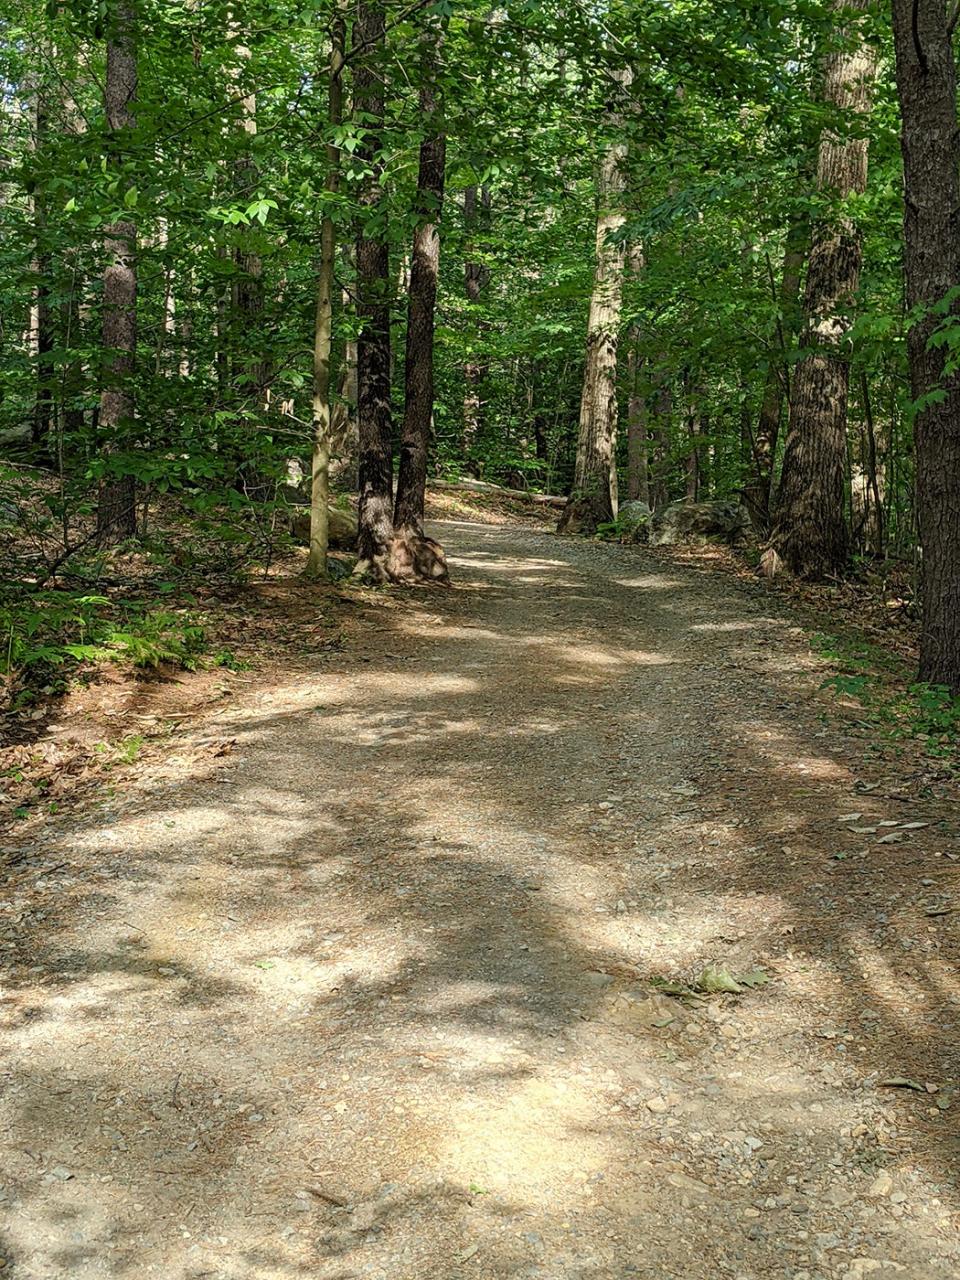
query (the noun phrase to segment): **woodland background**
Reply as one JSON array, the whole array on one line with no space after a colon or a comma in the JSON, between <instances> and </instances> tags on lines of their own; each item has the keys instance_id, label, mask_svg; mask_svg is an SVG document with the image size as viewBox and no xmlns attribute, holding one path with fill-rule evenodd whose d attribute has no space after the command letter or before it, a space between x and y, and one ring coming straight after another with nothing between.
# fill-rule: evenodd
<instances>
[{"instance_id":1,"label":"woodland background","mask_svg":"<svg viewBox=\"0 0 960 1280\"><path fill-rule=\"evenodd\" d=\"M616 493L661 509L674 500L737 499L749 510L759 543L800 576L830 578L868 568L882 587L893 577L914 609L921 572L914 426L918 410L956 395L912 380L907 335L921 314L904 289L903 174L892 20L885 5L804 0L626 2L590 9L538 0L520 4L230 3L112 0L103 4L14 3L0 21L0 540L4 666L16 694L26 674L118 654L140 661L188 660L204 646L200 628L175 603L187 575L243 574L271 562L290 539L290 503L314 499L309 572L334 573L326 538L353 543L349 496L360 486L360 563L377 578L443 578L442 550L422 535L426 473L572 496L561 523L587 532L618 533ZM959 677L960 532L937 554L948 566L932 626L951 633L921 675L949 691ZM949 290L921 311L946 386L960 335ZM950 51L952 19L942 3L920 0L919 22ZM952 94L952 58L934 69L938 92ZM911 69L900 42L901 91ZM401 486L392 510L394 457Z\"/></svg>"}]
</instances>

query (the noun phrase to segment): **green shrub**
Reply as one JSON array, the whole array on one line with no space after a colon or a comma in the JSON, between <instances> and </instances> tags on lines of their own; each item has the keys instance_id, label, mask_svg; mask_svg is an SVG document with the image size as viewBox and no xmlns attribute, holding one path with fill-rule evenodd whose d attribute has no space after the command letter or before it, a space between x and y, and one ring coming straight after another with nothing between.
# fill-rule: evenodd
<instances>
[{"instance_id":1,"label":"green shrub","mask_svg":"<svg viewBox=\"0 0 960 1280\"><path fill-rule=\"evenodd\" d=\"M0 671L10 682L37 683L62 669L106 662L124 663L136 668L155 668L164 662L191 670L197 666L208 642L202 622L188 611L154 606L138 601L113 601L103 595L85 595L63 590L40 590L32 593L0 593Z\"/></svg>"}]
</instances>

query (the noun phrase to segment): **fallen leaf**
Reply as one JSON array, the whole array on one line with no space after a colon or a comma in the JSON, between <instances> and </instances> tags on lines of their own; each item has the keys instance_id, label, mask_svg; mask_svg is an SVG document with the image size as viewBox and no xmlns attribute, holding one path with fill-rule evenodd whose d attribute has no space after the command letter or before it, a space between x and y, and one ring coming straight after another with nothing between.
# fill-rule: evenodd
<instances>
[{"instance_id":1,"label":"fallen leaf","mask_svg":"<svg viewBox=\"0 0 960 1280\"><path fill-rule=\"evenodd\" d=\"M741 994L743 989L726 967L715 965L708 965L703 970L696 982L697 989L710 994L722 993Z\"/></svg>"},{"instance_id":2,"label":"fallen leaf","mask_svg":"<svg viewBox=\"0 0 960 1280\"><path fill-rule=\"evenodd\" d=\"M767 984L770 980L769 976L763 968L757 967L745 974L739 976L738 981L745 986L752 989Z\"/></svg>"}]
</instances>

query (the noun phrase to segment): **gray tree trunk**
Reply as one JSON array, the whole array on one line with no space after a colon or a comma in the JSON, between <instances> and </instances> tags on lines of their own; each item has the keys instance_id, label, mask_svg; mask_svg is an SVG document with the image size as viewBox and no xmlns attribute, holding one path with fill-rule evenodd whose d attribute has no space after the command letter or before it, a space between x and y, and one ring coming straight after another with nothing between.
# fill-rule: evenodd
<instances>
[{"instance_id":1,"label":"gray tree trunk","mask_svg":"<svg viewBox=\"0 0 960 1280\"><path fill-rule=\"evenodd\" d=\"M112 223L105 231L106 262L103 293L103 374L98 423L107 460L118 441L128 444L135 411L133 378L137 332L137 312L136 225L125 217ZM105 108L113 158L119 161L134 125L137 89L136 16L133 5L124 1L112 13L108 39L105 90ZM136 534L136 488L134 476L109 474L100 485L97 513L98 540L102 543L118 540Z\"/></svg>"},{"instance_id":2,"label":"gray tree trunk","mask_svg":"<svg viewBox=\"0 0 960 1280\"><path fill-rule=\"evenodd\" d=\"M841 572L846 563L848 550L846 515L846 424L849 370L846 343L861 270L861 232L848 214L841 213L823 220L813 231L803 309L805 355L796 366L791 393L790 416L771 545L793 573L811 579ZM868 144L865 136L857 136L856 129L870 107L875 68L875 53L858 32L850 31L851 47L829 55L824 68L824 100L843 114L851 133L843 138L828 130L820 139L816 188L824 195L842 200L866 189ZM870 0L836 0L839 13L866 13Z\"/></svg>"}]
</instances>

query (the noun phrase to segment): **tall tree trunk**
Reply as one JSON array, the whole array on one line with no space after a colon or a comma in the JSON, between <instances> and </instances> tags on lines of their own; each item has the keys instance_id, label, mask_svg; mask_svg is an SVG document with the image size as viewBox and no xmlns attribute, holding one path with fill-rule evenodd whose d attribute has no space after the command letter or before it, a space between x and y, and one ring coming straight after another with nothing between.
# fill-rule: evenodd
<instances>
[{"instance_id":1,"label":"tall tree trunk","mask_svg":"<svg viewBox=\"0 0 960 1280\"><path fill-rule=\"evenodd\" d=\"M643 359L641 349L642 331L639 321L635 320L630 327L628 337L627 373L628 389L627 420L628 494L630 500L639 500L649 504L650 496L649 471L649 445L647 431L647 410L641 382ZM633 245L630 255L630 265L633 276L640 276L644 266L643 246Z\"/></svg>"},{"instance_id":2,"label":"tall tree trunk","mask_svg":"<svg viewBox=\"0 0 960 1280\"><path fill-rule=\"evenodd\" d=\"M355 47L364 50L357 63L354 79L355 109L367 128L358 155L369 170L360 195L360 226L356 244L357 310L361 325L357 346L359 458L358 571L381 579L388 576L387 561L393 534L392 513L392 449L389 256L380 180L382 169L380 133L384 116L384 89L379 65L371 65L371 58L381 62L385 39L385 18L382 0L359 0L354 31Z\"/></svg>"},{"instance_id":3,"label":"tall tree trunk","mask_svg":"<svg viewBox=\"0 0 960 1280\"><path fill-rule=\"evenodd\" d=\"M956 76L951 27L943 0L892 0L898 92L901 107L905 197L905 271L908 309L922 312L907 335L913 398L919 404L915 424L918 523L922 550L923 621L921 634L920 679L960 693L960 387L960 372L945 373L945 347L931 347L928 340L941 319L930 314L930 309L960 287L960 139L957 124ZM954 323L960 312L956 299L949 310ZM942 394L936 399L929 394L937 388Z\"/></svg>"},{"instance_id":4,"label":"tall tree trunk","mask_svg":"<svg viewBox=\"0 0 960 1280\"><path fill-rule=\"evenodd\" d=\"M344 344L338 372L336 401L333 406L331 422L331 471L341 483L355 489L357 482L357 466L358 434L356 417L357 395L357 355L355 338L347 337ZM352 295L345 290L341 298L344 308L350 307L353 300Z\"/></svg>"},{"instance_id":5,"label":"tall tree trunk","mask_svg":"<svg viewBox=\"0 0 960 1280\"><path fill-rule=\"evenodd\" d=\"M85 383L84 364L79 352L84 345L82 331L80 297L83 285L82 266L83 256L77 244L70 244L64 251L64 273L67 280L60 306L60 323L64 350L75 354L65 363L61 381L60 396L63 407L62 420L63 429L59 436L61 463L63 452L63 436L83 432L85 424L83 401ZM65 127L73 137L79 137L86 132L87 122L70 90L63 93L63 108Z\"/></svg>"},{"instance_id":6,"label":"tall tree trunk","mask_svg":"<svg viewBox=\"0 0 960 1280\"><path fill-rule=\"evenodd\" d=\"M789 351L796 337L799 319L800 280L810 230L804 217L797 215L791 219L787 229L777 303L778 312L776 326L777 355L769 361L756 429L750 447L754 475L744 489L744 499L756 530L764 536L769 532L775 463L784 403L788 400L790 391Z\"/></svg>"},{"instance_id":7,"label":"tall tree trunk","mask_svg":"<svg viewBox=\"0 0 960 1280\"><path fill-rule=\"evenodd\" d=\"M654 463L650 478L650 506L656 511L667 503L669 496L668 488L671 428L673 416L674 400L667 353L662 351L657 359L653 380L654 390L652 405L651 435L654 446Z\"/></svg>"},{"instance_id":8,"label":"tall tree trunk","mask_svg":"<svg viewBox=\"0 0 960 1280\"><path fill-rule=\"evenodd\" d=\"M483 360L472 356L464 363L463 372L464 377L463 432L461 442L461 453L468 462L481 435L483 426L483 388L487 374L487 366ZM470 184L464 191L464 224L468 242L468 254L477 252L474 238L478 231L485 232L490 224L491 192L487 185ZM489 282L489 270L484 263L468 256L464 265L465 289L468 301L474 308L479 306L483 291ZM482 323L478 320L474 341L479 343L483 330Z\"/></svg>"},{"instance_id":9,"label":"tall tree trunk","mask_svg":"<svg viewBox=\"0 0 960 1280\"><path fill-rule=\"evenodd\" d=\"M609 236L623 225L622 199L625 182L623 166L627 153L626 142L610 142L603 156L598 176L598 206L594 284L591 298L574 479L571 493L558 523L558 532L594 532L599 524L615 520L618 508L616 461L617 413L616 380L618 332L620 322L625 251L622 243L612 243ZM617 100L608 111L608 126L615 133L623 121ZM618 89L627 87L633 78L628 70L617 72Z\"/></svg>"},{"instance_id":10,"label":"tall tree trunk","mask_svg":"<svg viewBox=\"0 0 960 1280\"><path fill-rule=\"evenodd\" d=\"M440 42L437 32L428 25L424 29L420 107L425 133L420 149L415 213L418 221L414 232L408 292L408 318L405 359L405 404L394 515L395 537L392 572L413 580L439 580L447 578L445 559L438 543L424 536L423 525L428 452L434 405L434 328L440 254L439 222L442 214L445 174L446 139L436 73L436 53Z\"/></svg>"},{"instance_id":11,"label":"tall tree trunk","mask_svg":"<svg viewBox=\"0 0 960 1280\"><path fill-rule=\"evenodd\" d=\"M796 366L791 394L790 419L771 545L790 570L799 576L817 578L842 571L849 551L846 518L846 421L849 371L845 345L860 277L861 245L859 230L851 217L842 211L820 222L813 234L804 301L804 344L808 352ZM824 67L824 99L844 116L851 129L855 129L869 110L876 57L858 32L850 32L854 47L830 55ZM825 132L820 140L816 186L821 194L841 201L866 189L868 139ZM837 0L837 11L865 13L870 0Z\"/></svg>"},{"instance_id":12,"label":"tall tree trunk","mask_svg":"<svg viewBox=\"0 0 960 1280\"><path fill-rule=\"evenodd\" d=\"M263 261L253 242L256 232L253 227L240 230L240 242L234 253L236 273L232 290L234 366L234 377L241 385L243 397L254 397L260 404L270 380L270 362L261 354L267 337L263 332L264 310ZM253 149L257 133L257 103L255 91L244 94L240 102L241 149L233 166L235 198L242 203L256 196L260 177L259 168ZM247 74L252 52L246 44L238 42L234 49L237 65L232 77L239 86ZM231 31L235 36L243 34L240 25L231 22Z\"/></svg>"},{"instance_id":13,"label":"tall tree trunk","mask_svg":"<svg viewBox=\"0 0 960 1280\"><path fill-rule=\"evenodd\" d=\"M312 412L313 440L311 475L310 544L305 572L310 576L326 577L328 572L329 496L331 433L330 373L333 338L333 298L336 244L335 231L330 202L325 202L321 228L321 247L317 286L314 340ZM345 6L342 0L334 15L331 33L328 97L328 126L333 131L342 123L343 103L342 71L344 62L346 31ZM326 145L327 172L325 179L325 192L331 199L337 195L340 183L340 151L334 140Z\"/></svg>"},{"instance_id":14,"label":"tall tree trunk","mask_svg":"<svg viewBox=\"0 0 960 1280\"><path fill-rule=\"evenodd\" d=\"M108 226L105 233L106 263L103 292L103 379L100 401L98 428L104 439L104 452L109 456L119 435L128 434L136 410L132 384L136 346L137 318L136 225L125 217ZM111 16L111 26L108 37L105 100L106 119L114 159L121 158L126 140L135 126L135 106L137 90L136 35L136 13L129 0L122 0ZM109 471L100 486L97 514L98 539L104 543L136 534L136 484L132 475L111 475Z\"/></svg>"},{"instance_id":15,"label":"tall tree trunk","mask_svg":"<svg viewBox=\"0 0 960 1280\"><path fill-rule=\"evenodd\" d=\"M686 409L688 448L685 460L686 481L685 494L687 501L696 502L699 498L701 479L701 456L700 443L701 425L699 399L699 388L694 387L688 375L685 379L687 404Z\"/></svg>"},{"instance_id":16,"label":"tall tree trunk","mask_svg":"<svg viewBox=\"0 0 960 1280\"><path fill-rule=\"evenodd\" d=\"M635 324L631 328L629 336L628 361L628 382L629 388L627 412L628 495L631 500L639 500L649 504L650 498L649 469L649 446L647 430L647 413L646 402L642 393L641 376L642 358L640 352L640 337L639 326Z\"/></svg>"},{"instance_id":17,"label":"tall tree trunk","mask_svg":"<svg viewBox=\"0 0 960 1280\"><path fill-rule=\"evenodd\" d=\"M47 449L51 447L50 437L53 423L54 405L51 354L54 348L53 310L50 303L52 262L47 239L47 201L42 179L37 184L33 197L33 214L36 246L34 268L37 278L34 306L33 326L35 337L35 355L36 391L32 429L32 443ZM36 155L42 155L47 141L49 118L46 88L42 72L37 76L35 106L35 123L33 147ZM47 44L45 51L48 57L54 56L51 47Z\"/></svg>"}]
</instances>

